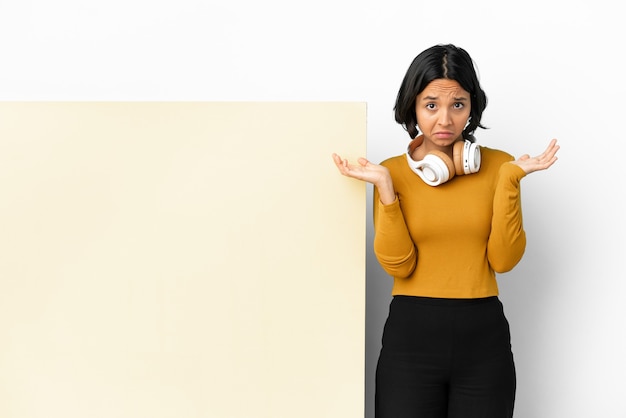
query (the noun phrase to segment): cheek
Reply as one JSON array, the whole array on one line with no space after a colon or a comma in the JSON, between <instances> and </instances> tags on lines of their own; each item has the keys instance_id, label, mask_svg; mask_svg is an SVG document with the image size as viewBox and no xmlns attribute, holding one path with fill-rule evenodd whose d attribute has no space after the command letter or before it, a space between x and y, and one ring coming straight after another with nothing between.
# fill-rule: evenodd
<instances>
[{"instance_id":1,"label":"cheek","mask_svg":"<svg viewBox=\"0 0 626 418\"><path fill-rule=\"evenodd\" d=\"M433 115L430 113L423 110L419 111L420 110L416 110L416 119L418 122L419 123L424 123L433 118Z\"/></svg>"},{"instance_id":2,"label":"cheek","mask_svg":"<svg viewBox=\"0 0 626 418\"><path fill-rule=\"evenodd\" d=\"M466 111L460 112L455 119L457 123L462 124L464 125L468 123L470 116L470 111L468 110Z\"/></svg>"},{"instance_id":3,"label":"cheek","mask_svg":"<svg viewBox=\"0 0 626 418\"><path fill-rule=\"evenodd\" d=\"M460 115L459 120L464 124L468 122L470 117L470 113L468 112L464 112L464 113Z\"/></svg>"}]
</instances>

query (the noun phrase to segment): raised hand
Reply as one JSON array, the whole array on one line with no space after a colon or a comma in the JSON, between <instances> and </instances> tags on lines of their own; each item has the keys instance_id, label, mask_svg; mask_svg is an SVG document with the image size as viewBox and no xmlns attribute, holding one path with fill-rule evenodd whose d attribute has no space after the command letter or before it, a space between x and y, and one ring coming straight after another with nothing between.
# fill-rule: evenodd
<instances>
[{"instance_id":1,"label":"raised hand","mask_svg":"<svg viewBox=\"0 0 626 418\"><path fill-rule=\"evenodd\" d=\"M533 172L547 169L555 163L558 158L556 154L560 148L556 139L552 139L544 152L536 157L531 157L526 153L511 163L518 165L521 168L528 174Z\"/></svg>"},{"instance_id":2,"label":"raised hand","mask_svg":"<svg viewBox=\"0 0 626 418\"><path fill-rule=\"evenodd\" d=\"M395 199L395 193L392 180L389 172L387 168L381 165L375 164L362 157L357 159L357 164L350 164L347 159L343 159L338 155L333 153L332 157L338 169L342 175L370 183L377 187L380 197L381 202L384 204L392 203Z\"/></svg>"},{"instance_id":3,"label":"raised hand","mask_svg":"<svg viewBox=\"0 0 626 418\"><path fill-rule=\"evenodd\" d=\"M384 177L389 175L387 168L370 162L364 158L357 158L357 164L350 164L347 159L343 159L335 153L332 156L335 163L341 174L345 176L368 182L375 185L381 181Z\"/></svg>"}]
</instances>

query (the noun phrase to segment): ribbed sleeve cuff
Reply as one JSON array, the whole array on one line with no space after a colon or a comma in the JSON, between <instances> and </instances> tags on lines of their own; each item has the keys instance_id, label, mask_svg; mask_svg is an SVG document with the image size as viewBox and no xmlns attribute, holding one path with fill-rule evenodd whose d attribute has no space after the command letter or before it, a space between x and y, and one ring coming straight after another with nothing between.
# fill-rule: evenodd
<instances>
[{"instance_id":1,"label":"ribbed sleeve cuff","mask_svg":"<svg viewBox=\"0 0 626 418\"><path fill-rule=\"evenodd\" d=\"M518 182L528 174L521 168L517 165L509 162L503 164L500 168L500 177L510 179L514 181Z\"/></svg>"}]
</instances>

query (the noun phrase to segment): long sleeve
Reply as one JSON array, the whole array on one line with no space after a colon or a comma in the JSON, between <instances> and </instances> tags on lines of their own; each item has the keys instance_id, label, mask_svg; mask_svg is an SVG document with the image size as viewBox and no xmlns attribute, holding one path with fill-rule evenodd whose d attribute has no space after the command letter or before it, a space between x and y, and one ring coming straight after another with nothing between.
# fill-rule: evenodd
<instances>
[{"instance_id":1,"label":"long sleeve","mask_svg":"<svg viewBox=\"0 0 626 418\"><path fill-rule=\"evenodd\" d=\"M493 201L493 210L492 225L487 248L487 257L493 270L500 273L509 271L514 268L521 259L524 253L526 244L526 236L523 227L520 181L527 174L519 167L510 163L504 163L500 168Z\"/></svg>"},{"instance_id":2,"label":"long sleeve","mask_svg":"<svg viewBox=\"0 0 626 418\"><path fill-rule=\"evenodd\" d=\"M400 205L398 197L393 203L388 205L383 205L380 201L377 192L375 188L373 205L375 233L374 242L374 251L381 266L389 274L398 278L405 278L411 275L415 268L417 261L417 251L409 233Z\"/></svg>"}]
</instances>

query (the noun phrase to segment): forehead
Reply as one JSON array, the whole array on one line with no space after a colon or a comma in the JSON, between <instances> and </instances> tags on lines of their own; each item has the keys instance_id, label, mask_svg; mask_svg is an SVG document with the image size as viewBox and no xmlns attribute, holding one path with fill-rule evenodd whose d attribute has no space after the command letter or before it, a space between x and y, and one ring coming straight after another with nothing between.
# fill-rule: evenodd
<instances>
[{"instance_id":1,"label":"forehead","mask_svg":"<svg viewBox=\"0 0 626 418\"><path fill-rule=\"evenodd\" d=\"M418 97L434 97L449 96L460 97L469 96L469 93L461 87L461 86L457 81L448 79L437 79L430 82L419 95Z\"/></svg>"}]
</instances>

